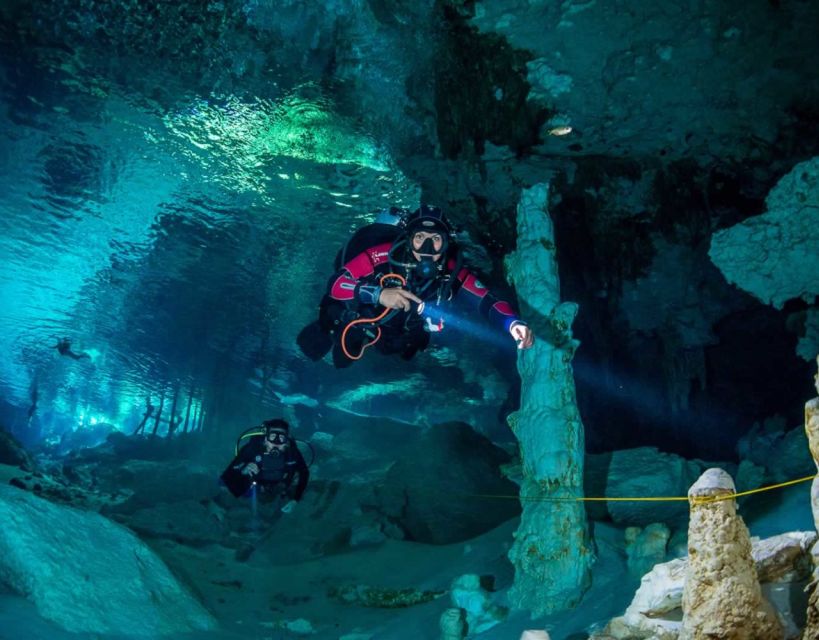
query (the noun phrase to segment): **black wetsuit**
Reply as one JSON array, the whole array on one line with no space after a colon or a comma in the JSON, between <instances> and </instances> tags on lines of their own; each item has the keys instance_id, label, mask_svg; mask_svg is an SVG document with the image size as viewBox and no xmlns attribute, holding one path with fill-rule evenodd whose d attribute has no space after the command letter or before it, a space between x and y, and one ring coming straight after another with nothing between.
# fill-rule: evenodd
<instances>
[{"instance_id":1,"label":"black wetsuit","mask_svg":"<svg viewBox=\"0 0 819 640\"><path fill-rule=\"evenodd\" d=\"M273 450L266 452L264 445L264 438L256 435L240 451L222 475L222 479L235 496L245 495L254 481L264 494L273 495L280 493L293 500L300 500L307 486L309 479L309 470L305 461L294 440L290 437L288 446L281 454ZM250 463L255 463L259 468L259 473L252 476L241 474L242 470ZM295 487L291 487L297 475L298 478Z\"/></svg>"},{"instance_id":2,"label":"black wetsuit","mask_svg":"<svg viewBox=\"0 0 819 640\"><path fill-rule=\"evenodd\" d=\"M84 358L91 358L87 353L83 353L77 354L71 350L70 342L67 340L60 340L55 347L62 356L67 356L73 359L78 360Z\"/></svg>"},{"instance_id":3,"label":"black wetsuit","mask_svg":"<svg viewBox=\"0 0 819 640\"><path fill-rule=\"evenodd\" d=\"M385 354L399 354L408 360L429 344L430 332L427 317L435 324L435 309L458 299L505 333L516 322L521 322L510 304L492 294L474 274L460 264L457 247L452 247L442 262L443 267L431 280L420 280L411 272L394 266L390 263L389 254L394 244L400 240L398 228L375 224L361 230L354 238L353 247L347 247L339 261L339 269L330 280L327 293L321 303L319 321L313 325L334 338L333 360L336 367L347 367L353 362L340 347L339 339L343 329L351 320L360 317L374 317L385 309L377 304L381 286L381 276L396 272L407 280L406 287L426 303L425 318L414 312L392 311L379 324L381 334L375 348ZM300 334L297 341L305 354L312 359L320 359L333 343L325 338L324 347L314 347L310 342L321 342L321 337L306 330ZM372 339L372 328L367 335L367 325L358 325L346 335L346 345L351 352L359 353L363 343Z\"/></svg>"}]
</instances>

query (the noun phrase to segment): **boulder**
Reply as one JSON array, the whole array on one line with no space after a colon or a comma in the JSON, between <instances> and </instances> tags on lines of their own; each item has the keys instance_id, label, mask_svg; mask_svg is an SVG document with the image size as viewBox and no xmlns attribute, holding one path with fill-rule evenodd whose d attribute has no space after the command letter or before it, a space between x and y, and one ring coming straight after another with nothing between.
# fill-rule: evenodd
<instances>
[{"instance_id":1,"label":"boulder","mask_svg":"<svg viewBox=\"0 0 819 640\"><path fill-rule=\"evenodd\" d=\"M748 292L764 303L781 309L788 300L801 298L810 304L819 292L819 253L815 250L819 239L819 157L797 164L789 173L782 177L766 198L767 212L748 218L733 227L717 231L712 235L709 256L729 282Z\"/></svg>"},{"instance_id":2,"label":"boulder","mask_svg":"<svg viewBox=\"0 0 819 640\"><path fill-rule=\"evenodd\" d=\"M6 430L0 428L0 464L4 464L12 466L17 466L29 470L34 468L31 456L14 436Z\"/></svg>"},{"instance_id":3,"label":"boulder","mask_svg":"<svg viewBox=\"0 0 819 640\"><path fill-rule=\"evenodd\" d=\"M219 493L218 475L221 470L204 467L186 461L169 461L163 462L143 460L129 460L117 465L106 464L98 466L95 475L101 489L113 492L123 488L133 491L133 496L111 510L117 513L132 513L144 508L151 508L157 504L209 499Z\"/></svg>"},{"instance_id":4,"label":"boulder","mask_svg":"<svg viewBox=\"0 0 819 640\"><path fill-rule=\"evenodd\" d=\"M509 461L509 455L464 423L445 423L429 428L420 437L388 471L384 484L377 492L384 512L401 526L411 540L437 544L446 544L466 540L489 530L520 513L517 486L500 475L499 466ZM499 498L489 498L485 496L507 496Z\"/></svg>"},{"instance_id":5,"label":"boulder","mask_svg":"<svg viewBox=\"0 0 819 640\"><path fill-rule=\"evenodd\" d=\"M627 566L632 575L641 576L650 571L653 566L664 561L665 559L667 545L671 535L668 527L661 523L654 523L641 530L637 527L629 527L626 531L626 540Z\"/></svg>"},{"instance_id":6,"label":"boulder","mask_svg":"<svg viewBox=\"0 0 819 640\"><path fill-rule=\"evenodd\" d=\"M465 614L464 610L459 607L452 607L445 610L441 615L439 622L441 633L440 640L462 640L466 637L467 631Z\"/></svg>"},{"instance_id":7,"label":"boulder","mask_svg":"<svg viewBox=\"0 0 819 640\"><path fill-rule=\"evenodd\" d=\"M118 516L116 519L146 538L158 538L167 539L192 546L201 546L221 543L229 532L223 510L213 501L201 501L189 500L172 503L159 503L153 507L140 509L132 514Z\"/></svg>"},{"instance_id":8,"label":"boulder","mask_svg":"<svg viewBox=\"0 0 819 640\"><path fill-rule=\"evenodd\" d=\"M664 453L653 447L641 447L613 452L611 456L604 495L608 497L685 497L689 488L701 473L704 465L698 461L690 461L673 454ZM686 519L688 512L687 500L677 502L627 501L612 501L607 504L609 514L615 523L643 527L656 522L675 522Z\"/></svg>"},{"instance_id":9,"label":"boulder","mask_svg":"<svg viewBox=\"0 0 819 640\"><path fill-rule=\"evenodd\" d=\"M450 592L451 599L454 606L464 611L469 635L480 634L505 620L508 614L508 609L493 602L491 593L482 587L480 576L473 574L465 574L454 580Z\"/></svg>"},{"instance_id":10,"label":"boulder","mask_svg":"<svg viewBox=\"0 0 819 640\"><path fill-rule=\"evenodd\" d=\"M811 575L812 565L810 550L817 539L816 532L795 531L785 533L762 540L752 539L752 556L754 560L759 581L763 583L769 582L773 583L794 582L807 579Z\"/></svg>"},{"instance_id":11,"label":"boulder","mask_svg":"<svg viewBox=\"0 0 819 640\"><path fill-rule=\"evenodd\" d=\"M657 565L641 579L641 583L631 603L623 616L613 619L602 633L593 637L601 639L611 637L618 639L651 637L660 640L676 640L681 627L679 611L682 599L685 573L687 569L687 559L678 559Z\"/></svg>"},{"instance_id":12,"label":"boulder","mask_svg":"<svg viewBox=\"0 0 819 640\"><path fill-rule=\"evenodd\" d=\"M676 640L681 628L682 600L685 578L688 568L688 558L684 557L655 565L651 571L644 575L632 601L622 616L611 621L602 633L593 637L602 639L611 637L619 639L642 637L651 637L660 640ZM774 583L780 587L786 582L800 585L811 573L811 546L817 538L816 532L790 532L760 540L753 538L751 553L759 580L763 587ZM795 628L793 621L782 615L784 624Z\"/></svg>"},{"instance_id":13,"label":"boulder","mask_svg":"<svg viewBox=\"0 0 819 640\"><path fill-rule=\"evenodd\" d=\"M51 503L32 494L12 487L0 486L0 576L5 585L34 604L41 616L74 633L105 634L144 636L174 635L217 628L217 622L176 579L158 556L129 530L99 515Z\"/></svg>"},{"instance_id":14,"label":"boulder","mask_svg":"<svg viewBox=\"0 0 819 640\"><path fill-rule=\"evenodd\" d=\"M816 468L811 456L805 431L801 426L787 430L786 420L772 418L754 426L738 443L737 452L740 457L764 468L766 472L766 481L773 483L782 482L814 474Z\"/></svg>"}]
</instances>

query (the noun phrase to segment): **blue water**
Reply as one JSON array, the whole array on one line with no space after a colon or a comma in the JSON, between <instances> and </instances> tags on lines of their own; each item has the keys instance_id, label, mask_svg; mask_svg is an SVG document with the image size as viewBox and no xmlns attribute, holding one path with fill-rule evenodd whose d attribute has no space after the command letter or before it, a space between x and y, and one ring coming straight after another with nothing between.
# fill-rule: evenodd
<instances>
[{"instance_id":1,"label":"blue water","mask_svg":"<svg viewBox=\"0 0 819 640\"><path fill-rule=\"evenodd\" d=\"M143 415L145 398L166 396L165 416L177 385L184 413L186 393L193 393L193 415L220 373L242 380L263 368L265 376L281 379L289 361L298 360L293 336L313 315L332 264L332 255L349 233L382 207L417 200L417 188L389 165L391 160L366 131L360 131L335 108L332 95L292 85L276 99L221 93L196 93L167 76L164 88L173 99L155 100L132 88L134 76L115 79L88 71L89 59L68 50L32 47L5 58L0 70L0 182L3 188L0 215L0 419L25 441L96 423L132 430ZM79 360L59 357L53 345L65 335L74 352L90 356ZM302 120L310 131L325 129L325 140L309 144L298 138L306 129L292 128ZM31 421L25 413L37 400Z\"/></svg>"}]
</instances>

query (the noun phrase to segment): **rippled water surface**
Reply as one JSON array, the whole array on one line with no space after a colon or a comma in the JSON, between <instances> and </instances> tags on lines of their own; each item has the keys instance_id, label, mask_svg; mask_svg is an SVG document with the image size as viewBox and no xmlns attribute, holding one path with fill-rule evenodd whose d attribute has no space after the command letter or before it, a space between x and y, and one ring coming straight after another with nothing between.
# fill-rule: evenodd
<instances>
[{"instance_id":1,"label":"rippled water surface","mask_svg":"<svg viewBox=\"0 0 819 640\"><path fill-rule=\"evenodd\" d=\"M191 92L168 81L161 101L129 87L128 77L118 82L89 73L74 52L30 49L7 58L0 79L0 160L4 193L0 207L0 395L9 404L25 408L40 421L44 434L67 415L83 421L131 422L143 412L144 397L207 385L220 368L250 372L296 357L293 335L313 314L335 252L350 231L389 204L412 204L418 196L374 138L335 110L333 97L309 82L292 86L274 98ZM72 351L88 358L59 357L55 345L60 337L70 338Z\"/></svg>"}]
</instances>

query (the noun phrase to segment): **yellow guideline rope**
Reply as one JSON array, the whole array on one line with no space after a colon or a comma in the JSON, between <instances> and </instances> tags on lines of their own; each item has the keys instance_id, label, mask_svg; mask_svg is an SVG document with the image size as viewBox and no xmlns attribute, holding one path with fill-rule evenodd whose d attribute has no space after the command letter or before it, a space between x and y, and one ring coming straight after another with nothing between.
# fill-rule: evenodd
<instances>
[{"instance_id":1,"label":"yellow guideline rope","mask_svg":"<svg viewBox=\"0 0 819 640\"><path fill-rule=\"evenodd\" d=\"M689 501L688 496L657 497L564 497L522 496L491 494L464 494L478 498L503 499L512 499L524 502L559 502L574 501L587 502L600 501L604 502L627 501ZM814 479L817 476L814 475L737 493L695 498L693 500L693 504L699 504L727 500L797 484Z\"/></svg>"},{"instance_id":2,"label":"yellow guideline rope","mask_svg":"<svg viewBox=\"0 0 819 640\"><path fill-rule=\"evenodd\" d=\"M694 501L695 504L714 502L731 499L757 493L763 492L812 480L817 476L814 475L805 477L772 485L757 488L738 493L697 498Z\"/></svg>"}]
</instances>

